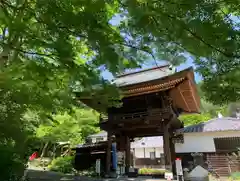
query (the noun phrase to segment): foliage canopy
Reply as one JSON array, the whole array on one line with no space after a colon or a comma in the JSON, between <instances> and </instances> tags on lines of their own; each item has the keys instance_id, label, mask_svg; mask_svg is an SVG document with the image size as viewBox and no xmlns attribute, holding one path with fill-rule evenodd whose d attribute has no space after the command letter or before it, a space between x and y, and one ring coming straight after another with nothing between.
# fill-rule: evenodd
<instances>
[{"instance_id":1,"label":"foliage canopy","mask_svg":"<svg viewBox=\"0 0 240 181\"><path fill-rule=\"evenodd\" d=\"M71 116L66 116L77 101L74 92L85 92L89 95L94 94L95 98L109 99L93 93L97 85L113 97L118 97L118 92L110 83L102 78L101 71L107 70L114 74L122 71L126 68L140 67L144 60L153 59L168 60L176 65L186 60L186 54L192 56L197 66L197 71L203 76L204 82L202 87L207 99L214 104L221 104L229 102L235 102L240 99L240 81L239 76L240 72L239 31L239 0L234 1L226 0L173 0L169 1L157 0L84 0L80 1L74 0L5 0L0 2L0 96L1 100L0 107L0 152L8 148L10 152L17 149L18 161L7 155L9 162L18 165L25 162L27 141L34 132L34 127L47 119L58 113L67 111L66 115L59 116L59 121L64 116L68 120L72 120ZM26 118L26 113L30 110L37 113L38 117L30 120ZM1 180L11 179L6 169L1 176ZM119 23L113 26L112 17L119 17ZM65 124L60 121L59 125ZM32 126L28 126L30 121Z\"/></svg>"},{"instance_id":2,"label":"foliage canopy","mask_svg":"<svg viewBox=\"0 0 240 181\"><path fill-rule=\"evenodd\" d=\"M197 0L182 0L178 1L172 0L167 2L162 0L127 0L123 2L121 0L121 5L124 9L126 20L122 25L126 31L139 42L150 43L154 42L162 52L170 52L171 55L175 53L179 54L186 53L191 54L197 66L197 70L203 77L204 82L203 89L206 94L206 98L211 102L215 104L222 104L236 101L240 99L240 83L238 78L240 73L240 54L239 50L240 44L239 38L240 20L239 16L240 12L238 7L239 1L219 0L210 1L206 0L201 1Z\"/></svg>"},{"instance_id":3,"label":"foliage canopy","mask_svg":"<svg viewBox=\"0 0 240 181\"><path fill-rule=\"evenodd\" d=\"M33 84L35 90L41 91L40 87L46 89L52 89L52 85L56 91L51 91L52 97L58 97L60 87L65 97L71 96L68 88L80 91L92 91L92 85L109 83L101 79L100 72L105 68L114 74L126 68L136 67L140 66L144 60L151 58L166 60L178 65L186 60L186 53L192 55L195 60L198 72L203 76L204 80L203 88L206 93L206 98L215 104L221 104L229 101L233 102L239 99L239 60L240 56L239 47L239 18L238 1L221 0L207 1L191 0L169 1L141 0L80 1L64 1L54 0L50 2L45 0L30 1L26 0L15 1L7 0L0 3L0 36L0 44L2 51L0 55L1 64L6 66L5 74L1 73L1 80L15 86L20 78L27 81L36 80ZM9 77L10 73L18 77L13 83L12 76ZM29 71L23 76L20 70L25 69ZM56 84L55 80L63 81L62 85ZM118 23L112 23L113 16Z\"/></svg>"},{"instance_id":4,"label":"foliage canopy","mask_svg":"<svg viewBox=\"0 0 240 181\"><path fill-rule=\"evenodd\" d=\"M73 113L71 115L66 113L53 115L53 119L48 122L44 124L41 124L36 130L37 137L39 138L46 143L47 142L54 142L52 143L61 142L66 142L68 141L73 145L71 146L75 146L85 141L86 137L99 131L99 128L96 126L98 122L98 114L94 113L93 112L92 110L88 109L75 109Z\"/></svg>"}]
</instances>

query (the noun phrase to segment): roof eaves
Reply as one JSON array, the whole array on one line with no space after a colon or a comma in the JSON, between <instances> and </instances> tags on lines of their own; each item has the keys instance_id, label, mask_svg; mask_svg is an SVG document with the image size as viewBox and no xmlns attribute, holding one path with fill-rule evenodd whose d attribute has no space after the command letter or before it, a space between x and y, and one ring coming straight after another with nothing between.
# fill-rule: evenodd
<instances>
[{"instance_id":1,"label":"roof eaves","mask_svg":"<svg viewBox=\"0 0 240 181\"><path fill-rule=\"evenodd\" d=\"M195 125L191 125L177 130L177 133L186 133L207 132L224 131L234 131L239 129L237 129L224 127L225 128L218 128L206 130L205 131L204 126L214 122L221 121L239 121L239 125L240 124L240 120L236 119L238 118L226 117L222 117L224 118L216 118L210 119L210 120L206 122L202 122Z\"/></svg>"}]
</instances>

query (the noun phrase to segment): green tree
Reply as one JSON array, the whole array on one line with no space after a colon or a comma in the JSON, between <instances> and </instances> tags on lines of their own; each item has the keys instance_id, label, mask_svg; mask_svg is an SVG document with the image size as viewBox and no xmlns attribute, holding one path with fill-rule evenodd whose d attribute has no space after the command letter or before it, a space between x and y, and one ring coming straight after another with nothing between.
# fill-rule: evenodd
<instances>
[{"instance_id":1,"label":"green tree","mask_svg":"<svg viewBox=\"0 0 240 181\"><path fill-rule=\"evenodd\" d=\"M143 44L156 44L158 48L161 52L174 52L177 56L187 53L194 61L197 67L197 70L203 77L204 82L203 87L207 100L215 104L222 104L236 101L240 99L240 84L239 80L240 68L240 64L239 60L240 56L239 47L240 47L239 34L239 18L240 12L238 7L239 1L219 0L210 1L206 0L201 1L195 0L179 0L181 1L172 0L167 2L162 0L128 0L120 2L125 16L122 26L126 34L136 39Z\"/></svg>"},{"instance_id":2,"label":"green tree","mask_svg":"<svg viewBox=\"0 0 240 181\"><path fill-rule=\"evenodd\" d=\"M65 112L52 115L51 120L47 120L39 126L36 130L36 134L35 139L40 141L40 144L36 145L39 149L41 157L55 157L57 152L57 147L60 148L58 143L62 142L69 143L71 147L75 147L78 144L84 142L87 136L95 133L99 131L99 127L97 126L99 117L97 113L92 110L88 108L82 109L73 108L72 113ZM50 151L53 155L45 155Z\"/></svg>"},{"instance_id":3,"label":"green tree","mask_svg":"<svg viewBox=\"0 0 240 181\"><path fill-rule=\"evenodd\" d=\"M9 151L18 150L17 155L20 161L24 163L25 143L31 133L24 121L23 117L29 109L41 113L40 117L50 117L58 112L69 110L76 101L76 96L73 92L85 92L87 96L95 96L96 101L104 99L104 106L109 105L118 95L118 91L100 76L101 70L106 69L115 74L127 68L139 67L144 60L151 58L169 60L175 64L184 61L186 51L194 56L198 71L203 75L204 81L203 89L206 93L207 99L215 104L219 104L230 101L235 102L239 97L239 23L233 20L232 15L238 19L239 14L238 1L218 0L211 1L185 0L176 1L134 0L113 0L109 1L99 0L85 0L81 1L69 0L38 0L34 1L24 0L5 0L0 2L0 102L1 153L8 144ZM115 26L110 23L113 17L118 14L122 16L119 25ZM1 180L9 180L10 175L2 176ZM104 89L96 93L96 86ZM5 161L2 168L7 168ZM3 173L10 173L7 169Z\"/></svg>"},{"instance_id":4,"label":"green tree","mask_svg":"<svg viewBox=\"0 0 240 181\"><path fill-rule=\"evenodd\" d=\"M179 119L184 123L184 126L187 126L197 124L203 122L205 122L211 119L213 117L209 114L205 113L206 114L193 114L185 115L181 115Z\"/></svg>"},{"instance_id":5,"label":"green tree","mask_svg":"<svg viewBox=\"0 0 240 181\"><path fill-rule=\"evenodd\" d=\"M222 106L213 105L213 104L208 102L203 99L201 101L201 112L203 113L207 113L211 115L213 117L217 117L218 115L218 113L220 113L224 116L229 116L228 110L226 105Z\"/></svg>"},{"instance_id":6,"label":"green tree","mask_svg":"<svg viewBox=\"0 0 240 181\"><path fill-rule=\"evenodd\" d=\"M70 109L75 102L75 96L72 91L80 91L84 90L89 93L94 90L92 86L97 84L107 89L109 84L108 82L103 80L100 75L100 66L106 67L112 72L116 72L123 68L123 59L125 67L137 66L136 60L126 61L130 54L121 56L117 52L126 46L123 37L120 36L119 30L110 25L109 21L117 11L118 3L101 1L61 1L57 0L51 1L35 1L23 0L17 1L8 0L0 2L0 96L1 100L0 107L0 129L1 135L0 139L1 165L1 180L18 180L23 172L24 166L27 160L27 140L33 138L34 126L39 124L36 119L30 127L26 120L23 118L27 110L33 110L40 114L41 119L45 120L53 114Z\"/></svg>"},{"instance_id":7,"label":"green tree","mask_svg":"<svg viewBox=\"0 0 240 181\"><path fill-rule=\"evenodd\" d=\"M72 114L65 113L53 115L53 120L49 121L48 123L42 124L37 128L36 133L38 138L39 138L46 143L49 142L54 142L52 143L61 142L65 142L70 141L71 144L75 146L80 143L81 143L85 140L88 135L93 134L99 131L100 131L98 126L97 128L98 118L99 120L98 114L93 112L93 110L89 109L75 109Z\"/></svg>"},{"instance_id":8,"label":"green tree","mask_svg":"<svg viewBox=\"0 0 240 181\"><path fill-rule=\"evenodd\" d=\"M221 105L223 106L217 105L213 105L211 102L207 101L207 99L205 93L202 89L203 82L201 82L197 84L197 90L200 97L201 103L201 113L207 113L211 115L213 117L217 117L218 115L218 113L220 113L224 116L225 116L229 115L227 109L227 105Z\"/></svg>"}]
</instances>

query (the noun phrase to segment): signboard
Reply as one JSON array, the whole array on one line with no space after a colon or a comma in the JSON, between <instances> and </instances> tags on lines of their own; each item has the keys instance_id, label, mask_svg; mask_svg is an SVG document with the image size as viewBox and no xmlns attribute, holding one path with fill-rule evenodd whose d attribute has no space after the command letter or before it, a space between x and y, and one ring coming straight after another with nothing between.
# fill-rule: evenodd
<instances>
[{"instance_id":1,"label":"signboard","mask_svg":"<svg viewBox=\"0 0 240 181\"><path fill-rule=\"evenodd\" d=\"M165 172L164 177L164 178L168 180L172 180L173 178L173 173L171 172Z\"/></svg>"},{"instance_id":2,"label":"signboard","mask_svg":"<svg viewBox=\"0 0 240 181\"><path fill-rule=\"evenodd\" d=\"M175 162L176 164L176 171L177 175L183 175L182 163L180 158L176 158Z\"/></svg>"},{"instance_id":3,"label":"signboard","mask_svg":"<svg viewBox=\"0 0 240 181\"><path fill-rule=\"evenodd\" d=\"M117 152L117 160L119 165L123 165L125 160L124 159L124 152Z\"/></svg>"},{"instance_id":4,"label":"signboard","mask_svg":"<svg viewBox=\"0 0 240 181\"><path fill-rule=\"evenodd\" d=\"M100 174L101 170L100 172L100 167L101 161L102 160L98 159L96 161L96 173Z\"/></svg>"}]
</instances>

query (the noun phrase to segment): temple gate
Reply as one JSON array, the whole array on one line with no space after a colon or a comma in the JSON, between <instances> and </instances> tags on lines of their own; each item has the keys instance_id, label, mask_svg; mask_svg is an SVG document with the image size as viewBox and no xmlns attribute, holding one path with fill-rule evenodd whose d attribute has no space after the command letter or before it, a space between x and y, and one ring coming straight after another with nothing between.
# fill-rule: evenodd
<instances>
[{"instance_id":1,"label":"temple gate","mask_svg":"<svg viewBox=\"0 0 240 181\"><path fill-rule=\"evenodd\" d=\"M114 82L123 93L122 105L120 108L110 107L106 110L107 117L101 117L99 124L102 129L108 132L108 143L106 163L106 173L110 173L111 151L112 136L115 136L117 144L117 149L121 151L125 151L125 160L126 172L128 172L131 165L130 156L131 158L130 145L130 141L136 137L155 136L163 136L164 144L165 166L169 171L175 172L175 150L173 140L175 130L184 127L183 123L178 118L179 115L183 113L199 113L200 109L200 99L197 93L196 86L194 79L194 73L191 67L180 72L172 73L170 66L163 66L121 75L116 78ZM97 111L96 103L95 105L96 100L89 98L80 100ZM98 102L98 106L101 106L101 102Z\"/></svg>"}]
</instances>

